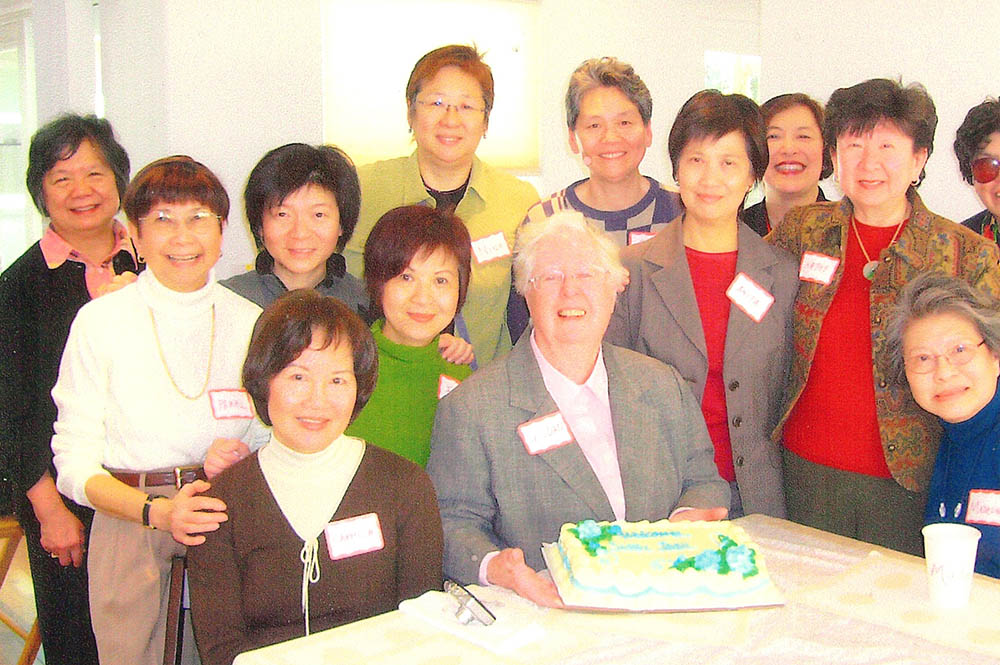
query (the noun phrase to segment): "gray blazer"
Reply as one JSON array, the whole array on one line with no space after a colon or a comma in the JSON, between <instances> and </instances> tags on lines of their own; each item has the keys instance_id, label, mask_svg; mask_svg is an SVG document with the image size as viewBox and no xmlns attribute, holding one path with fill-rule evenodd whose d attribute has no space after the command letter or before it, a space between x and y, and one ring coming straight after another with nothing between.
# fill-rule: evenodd
<instances>
[{"instance_id":1,"label":"gray blazer","mask_svg":"<svg viewBox=\"0 0 1000 665\"><path fill-rule=\"evenodd\" d=\"M561 524L585 519L614 520L611 505L579 446L573 443L535 455L529 454L517 433L518 425L558 410L546 389L526 333L509 354L472 375L438 404L427 470L437 491L445 538L444 575L464 583L476 583L481 559L489 552L510 547L522 548L529 567L544 568L539 545L556 540ZM702 508L729 505L729 487L716 473L712 447L697 402L675 370L650 358L605 343L603 350L628 521L664 519L679 505Z\"/></svg>"},{"instance_id":2,"label":"gray blazer","mask_svg":"<svg viewBox=\"0 0 1000 665\"><path fill-rule=\"evenodd\" d=\"M739 224L736 273L744 272L776 299L760 323L756 323L735 305L731 305L725 342L723 375L726 387L726 401L736 477L745 512L785 517L779 446L769 438L780 416L792 348L792 309L798 287L798 268L794 257L764 242L747 225ZM708 368L706 344L684 246L680 217L648 241L624 249L620 257L630 273L630 283L618 300L605 340L650 356L676 367L700 403L703 396Z\"/></svg>"}]
</instances>

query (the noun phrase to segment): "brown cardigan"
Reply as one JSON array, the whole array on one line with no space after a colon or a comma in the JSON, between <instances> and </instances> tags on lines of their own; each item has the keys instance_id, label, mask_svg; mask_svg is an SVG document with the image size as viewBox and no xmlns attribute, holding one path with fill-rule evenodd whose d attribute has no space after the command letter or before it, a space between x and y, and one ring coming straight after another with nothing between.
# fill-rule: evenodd
<instances>
[{"instance_id":1,"label":"brown cardigan","mask_svg":"<svg viewBox=\"0 0 1000 665\"><path fill-rule=\"evenodd\" d=\"M925 491L928 485L941 432L937 419L916 405L906 385L899 385L890 380L887 344L887 324L900 291L913 278L924 271L936 271L957 277L995 297L1000 297L1000 276L998 246L958 224L930 212L914 191L910 196L912 213L898 240L881 252L870 290L871 343L876 409L885 459L896 483L911 491ZM843 257L853 211L852 203L846 198L836 202L818 203L791 210L780 224L765 239L800 258L806 250L841 259L830 286L801 281L794 307L793 324L794 352L783 414L775 432L777 437L804 388L815 352L823 320L839 287L844 268Z\"/></svg>"},{"instance_id":2,"label":"brown cardigan","mask_svg":"<svg viewBox=\"0 0 1000 665\"><path fill-rule=\"evenodd\" d=\"M303 567L299 557L303 543L286 520L269 489L255 454L218 476L209 494L225 500L229 519L201 545L188 549L189 581L195 636L204 665L229 665L239 653L304 635L304 622L301 610L301 583ZM441 587L443 546L441 524L434 491L428 476L419 466L370 444L333 520L376 512L379 518L385 543L384 549L332 562L322 534L319 539L320 580L310 586L310 628L312 633L395 609L401 601Z\"/></svg>"}]
</instances>

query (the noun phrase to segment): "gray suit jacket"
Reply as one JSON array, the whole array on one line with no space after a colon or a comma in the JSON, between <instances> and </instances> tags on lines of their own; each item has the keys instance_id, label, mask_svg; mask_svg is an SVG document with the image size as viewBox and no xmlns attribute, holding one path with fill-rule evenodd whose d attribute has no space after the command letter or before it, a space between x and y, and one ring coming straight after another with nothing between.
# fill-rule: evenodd
<instances>
[{"instance_id":1,"label":"gray suit jacket","mask_svg":"<svg viewBox=\"0 0 1000 665\"><path fill-rule=\"evenodd\" d=\"M476 583L481 559L489 552L509 547L522 548L528 565L538 570L544 567L539 545L556 540L561 524L585 519L614 520L611 505L579 446L573 443L535 455L529 454L517 433L518 425L558 410L546 389L526 333L509 354L472 375L439 403L432 438L428 470L437 491L445 538L445 575L464 583ZM678 506L700 507L729 506L729 488L716 472L711 444L696 401L679 375L666 365L628 350L605 344L603 350L628 521L664 519Z\"/></svg>"},{"instance_id":2,"label":"gray suit jacket","mask_svg":"<svg viewBox=\"0 0 1000 665\"><path fill-rule=\"evenodd\" d=\"M744 272L776 299L759 324L734 305L730 308L723 363L727 410L736 476L745 512L785 517L780 450L769 437L780 417L792 348L792 309L798 287L798 270L794 257L764 242L747 225L739 224L736 273ZM606 335L606 341L649 355L675 367L701 402L709 366L702 324L683 243L682 224L679 217L649 241L623 249L621 259L630 273L630 284L620 297Z\"/></svg>"}]
</instances>

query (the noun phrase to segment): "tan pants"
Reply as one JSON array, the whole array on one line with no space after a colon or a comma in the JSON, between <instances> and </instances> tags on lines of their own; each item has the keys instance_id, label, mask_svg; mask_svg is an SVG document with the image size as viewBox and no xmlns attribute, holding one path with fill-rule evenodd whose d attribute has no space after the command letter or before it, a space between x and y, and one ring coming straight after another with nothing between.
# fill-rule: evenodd
<instances>
[{"instance_id":1,"label":"tan pants","mask_svg":"<svg viewBox=\"0 0 1000 665\"><path fill-rule=\"evenodd\" d=\"M185 554L186 548L175 541L169 533L145 528L138 524L122 520L97 512L92 526L88 559L89 589L92 620L101 665L159 665L163 659L171 557ZM176 492L173 487L149 488L152 493L173 496Z\"/></svg>"}]
</instances>

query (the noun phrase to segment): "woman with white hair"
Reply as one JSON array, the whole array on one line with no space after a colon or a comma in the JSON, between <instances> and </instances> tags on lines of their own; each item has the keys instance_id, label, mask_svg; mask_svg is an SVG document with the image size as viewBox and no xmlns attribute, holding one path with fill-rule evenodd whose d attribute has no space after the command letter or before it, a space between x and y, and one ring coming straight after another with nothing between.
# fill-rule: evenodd
<instances>
[{"instance_id":1,"label":"woman with white hair","mask_svg":"<svg viewBox=\"0 0 1000 665\"><path fill-rule=\"evenodd\" d=\"M602 342L618 293L623 289L627 275L612 239L577 212L564 212L545 220L528 221L519 231L514 256L515 285L525 296L535 326L504 358L475 373L440 401L435 421L428 470L437 491L445 538L445 575L460 582L502 585L542 605L561 605L553 584L534 573L544 566L538 547L557 538L561 524L589 518L597 520L720 519L726 515L729 498L727 485L718 476L712 458L712 445L694 397L677 371L653 359Z\"/></svg>"}]
</instances>

